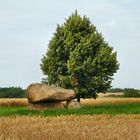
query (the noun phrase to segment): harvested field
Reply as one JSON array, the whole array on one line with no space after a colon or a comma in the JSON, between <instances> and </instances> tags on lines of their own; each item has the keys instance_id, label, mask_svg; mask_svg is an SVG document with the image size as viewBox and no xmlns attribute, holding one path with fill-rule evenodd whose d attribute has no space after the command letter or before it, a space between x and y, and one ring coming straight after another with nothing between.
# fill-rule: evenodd
<instances>
[{"instance_id":1,"label":"harvested field","mask_svg":"<svg viewBox=\"0 0 140 140\"><path fill-rule=\"evenodd\" d=\"M140 138L140 115L128 115L130 116L122 115L113 116L105 115L100 115L92 116L88 115L82 116L76 116L73 115L69 116L49 117L43 118L45 117L31 117L27 116L17 117L4 117L0 118L0 139L3 140L45 140L43 139L50 140L95 140L93 139L100 140L139 140Z\"/></svg>"}]
</instances>

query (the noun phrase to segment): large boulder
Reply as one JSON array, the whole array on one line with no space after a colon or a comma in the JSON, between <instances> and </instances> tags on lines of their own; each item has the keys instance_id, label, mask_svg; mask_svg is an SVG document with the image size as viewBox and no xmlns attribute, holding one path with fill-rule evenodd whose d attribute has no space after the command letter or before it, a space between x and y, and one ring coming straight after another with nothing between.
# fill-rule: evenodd
<instances>
[{"instance_id":1,"label":"large boulder","mask_svg":"<svg viewBox=\"0 0 140 140\"><path fill-rule=\"evenodd\" d=\"M32 85L28 86L27 90L27 94L28 100L30 103L48 102L63 101L67 101L72 99L75 98L75 94L73 90L69 90L62 88L54 86L47 85L36 83L34 84L30 84Z\"/></svg>"},{"instance_id":2,"label":"large boulder","mask_svg":"<svg viewBox=\"0 0 140 140\"><path fill-rule=\"evenodd\" d=\"M65 108L63 103L61 102L45 103L41 102L43 103L29 103L29 109L32 110L43 110L56 109L64 109Z\"/></svg>"}]
</instances>

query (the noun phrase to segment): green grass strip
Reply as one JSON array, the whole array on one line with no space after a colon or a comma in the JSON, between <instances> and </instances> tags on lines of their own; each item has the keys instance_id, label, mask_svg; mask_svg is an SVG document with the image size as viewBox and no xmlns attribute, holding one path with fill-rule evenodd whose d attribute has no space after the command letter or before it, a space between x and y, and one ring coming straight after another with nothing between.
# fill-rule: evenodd
<instances>
[{"instance_id":1,"label":"green grass strip","mask_svg":"<svg viewBox=\"0 0 140 140\"><path fill-rule=\"evenodd\" d=\"M0 107L0 117L9 116L42 116L52 116L69 115L73 115L71 114L78 115L88 115L105 114L115 115L122 114L140 114L140 104L138 103L130 103L132 104L116 105L107 105L89 106L83 107L80 109L58 109L52 110L40 111L32 110L32 111L27 108L29 107Z\"/></svg>"}]
</instances>

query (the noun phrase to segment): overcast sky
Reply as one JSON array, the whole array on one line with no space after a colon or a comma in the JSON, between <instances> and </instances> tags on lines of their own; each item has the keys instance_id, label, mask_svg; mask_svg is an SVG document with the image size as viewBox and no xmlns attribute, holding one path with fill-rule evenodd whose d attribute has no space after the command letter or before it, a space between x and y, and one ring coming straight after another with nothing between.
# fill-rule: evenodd
<instances>
[{"instance_id":1,"label":"overcast sky","mask_svg":"<svg viewBox=\"0 0 140 140\"><path fill-rule=\"evenodd\" d=\"M119 71L115 74L112 86L115 87L125 88L126 87L140 88L140 0L58 0L0 0L0 87L19 86L25 88L31 83L36 82L40 82L43 76L41 71L40 66L42 55L46 52L48 43L52 36L55 31L57 24L62 24L69 15L77 9L79 14L88 16L92 23L96 26L98 31L102 33L104 38L108 42L110 46L113 46L115 52L117 51L120 67Z\"/></svg>"}]
</instances>

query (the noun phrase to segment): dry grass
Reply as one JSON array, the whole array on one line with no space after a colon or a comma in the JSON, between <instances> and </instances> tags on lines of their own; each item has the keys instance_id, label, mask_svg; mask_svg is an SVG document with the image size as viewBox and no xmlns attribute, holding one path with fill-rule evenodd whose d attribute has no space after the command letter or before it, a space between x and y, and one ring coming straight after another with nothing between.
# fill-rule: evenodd
<instances>
[{"instance_id":1,"label":"dry grass","mask_svg":"<svg viewBox=\"0 0 140 140\"><path fill-rule=\"evenodd\" d=\"M140 140L140 115L117 115L113 116L105 115L101 115L89 116L91 115L78 116L70 115L70 116L48 117L34 117L26 116L18 117L20 116L12 117L1 117L0 120L0 140L45 140L43 139L50 140ZM81 100L81 104L85 106L96 105L109 104L113 104L136 103L140 103L140 99L138 98L122 98L100 97L96 100L92 99L87 99ZM27 99L0 99L0 106L26 106L29 104L28 103Z\"/></svg>"},{"instance_id":2,"label":"dry grass","mask_svg":"<svg viewBox=\"0 0 140 140\"><path fill-rule=\"evenodd\" d=\"M91 106L98 105L113 104L119 104L134 103L140 103L140 98L119 98L107 97L103 97L103 95L99 96L96 100L94 99L83 99L81 100L81 104L84 106L89 105L87 106L93 105ZM28 106L28 100L25 98L0 98L0 106L12 107L17 106Z\"/></svg>"},{"instance_id":3,"label":"dry grass","mask_svg":"<svg viewBox=\"0 0 140 140\"><path fill-rule=\"evenodd\" d=\"M91 115L81 116L75 116L70 116L48 117L45 118L39 117L7 117L0 118L0 140L54 140L140 140L140 115L132 115L128 116L122 115L115 116L103 115L89 116Z\"/></svg>"},{"instance_id":4,"label":"dry grass","mask_svg":"<svg viewBox=\"0 0 140 140\"><path fill-rule=\"evenodd\" d=\"M110 93L99 93L98 96L101 97L107 97L111 95L118 96L123 96L123 92L118 92L112 93L114 92Z\"/></svg>"},{"instance_id":5,"label":"dry grass","mask_svg":"<svg viewBox=\"0 0 140 140\"><path fill-rule=\"evenodd\" d=\"M12 107L17 106L27 106L28 104L28 102L26 98L0 98L0 106Z\"/></svg>"},{"instance_id":6,"label":"dry grass","mask_svg":"<svg viewBox=\"0 0 140 140\"><path fill-rule=\"evenodd\" d=\"M85 106L87 105L87 106L102 105L110 104L115 105L132 103L140 103L140 98L118 98L108 97L106 98L102 97L100 98L95 99L97 100L91 99L85 99L81 100L81 104Z\"/></svg>"}]
</instances>

